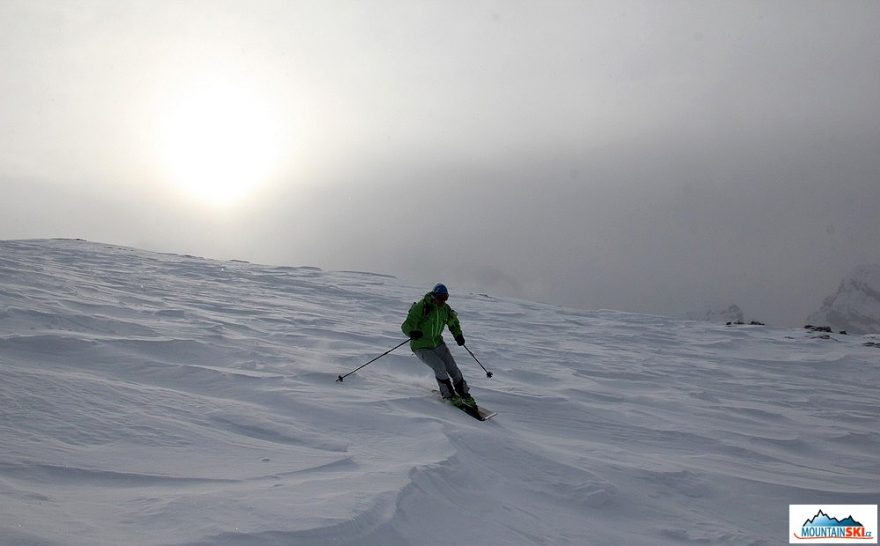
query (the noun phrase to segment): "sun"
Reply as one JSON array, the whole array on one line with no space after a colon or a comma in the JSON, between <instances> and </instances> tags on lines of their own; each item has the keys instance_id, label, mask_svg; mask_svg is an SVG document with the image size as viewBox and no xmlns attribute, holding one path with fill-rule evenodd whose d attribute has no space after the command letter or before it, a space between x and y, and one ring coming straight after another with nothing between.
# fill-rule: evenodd
<instances>
[{"instance_id":1,"label":"sun","mask_svg":"<svg viewBox=\"0 0 880 546\"><path fill-rule=\"evenodd\" d=\"M227 84L195 85L176 97L165 112L161 138L166 177L176 190L201 203L218 206L229 206L242 200L268 181L278 166L278 132L265 100L239 86Z\"/></svg>"}]
</instances>

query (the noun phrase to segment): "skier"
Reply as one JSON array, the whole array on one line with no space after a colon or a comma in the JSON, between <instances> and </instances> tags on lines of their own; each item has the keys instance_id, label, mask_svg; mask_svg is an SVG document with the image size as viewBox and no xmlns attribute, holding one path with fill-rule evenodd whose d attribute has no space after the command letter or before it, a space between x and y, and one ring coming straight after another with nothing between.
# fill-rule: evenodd
<instances>
[{"instance_id":1,"label":"skier","mask_svg":"<svg viewBox=\"0 0 880 546\"><path fill-rule=\"evenodd\" d=\"M419 301L413 303L401 327L404 334L412 340L410 344L412 350L418 358L433 370L440 389L441 396L457 406L475 406L474 399L470 396L468 386L441 335L443 330L447 326L459 346L463 346L465 341L457 314L453 309L446 304L449 294L447 287L442 284L438 284Z\"/></svg>"}]
</instances>

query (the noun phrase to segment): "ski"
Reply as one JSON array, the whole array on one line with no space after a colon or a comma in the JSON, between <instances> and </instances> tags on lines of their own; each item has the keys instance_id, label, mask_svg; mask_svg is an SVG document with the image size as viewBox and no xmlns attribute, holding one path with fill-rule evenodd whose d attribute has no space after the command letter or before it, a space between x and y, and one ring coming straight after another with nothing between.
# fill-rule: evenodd
<instances>
[{"instance_id":1,"label":"ski","mask_svg":"<svg viewBox=\"0 0 880 546\"><path fill-rule=\"evenodd\" d=\"M497 415L497 412L489 411L479 406L475 407L465 405L460 406L456 406L467 414L476 419L481 421L485 421L490 419Z\"/></svg>"},{"instance_id":2,"label":"ski","mask_svg":"<svg viewBox=\"0 0 880 546\"><path fill-rule=\"evenodd\" d=\"M474 418L481 421L486 421L496 416L498 412L491 411L479 406L457 405L453 404L447 400L441 398L442 401L447 402L451 405L461 410L465 413ZM440 392L436 390L431 391L436 394L439 398Z\"/></svg>"}]
</instances>

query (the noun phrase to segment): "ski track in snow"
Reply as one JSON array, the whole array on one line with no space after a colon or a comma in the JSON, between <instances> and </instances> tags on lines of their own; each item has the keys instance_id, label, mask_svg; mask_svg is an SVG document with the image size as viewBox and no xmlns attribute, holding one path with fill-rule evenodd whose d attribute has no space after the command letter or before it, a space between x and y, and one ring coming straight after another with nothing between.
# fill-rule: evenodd
<instances>
[{"instance_id":1,"label":"ski track in snow","mask_svg":"<svg viewBox=\"0 0 880 546\"><path fill-rule=\"evenodd\" d=\"M801 331L717 325L611 311L585 311L453 291L450 303L460 314L468 345L496 376L489 380L463 349L451 347L478 401L500 414L483 424L435 400L431 373L404 346L339 383L334 380L403 340L399 327L409 306L426 291L382 275L216 261L68 240L0 241L0 545L395 545L778 544L787 542L788 504L877 503L880 498L879 351L855 335L820 341Z\"/></svg>"}]
</instances>

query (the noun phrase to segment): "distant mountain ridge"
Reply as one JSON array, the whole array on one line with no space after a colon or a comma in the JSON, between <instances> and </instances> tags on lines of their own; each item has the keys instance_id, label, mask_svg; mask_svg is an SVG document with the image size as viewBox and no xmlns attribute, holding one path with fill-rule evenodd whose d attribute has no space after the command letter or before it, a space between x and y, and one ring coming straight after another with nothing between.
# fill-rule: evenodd
<instances>
[{"instance_id":1,"label":"distant mountain ridge","mask_svg":"<svg viewBox=\"0 0 880 546\"><path fill-rule=\"evenodd\" d=\"M825 299L820 310L810 315L807 320L812 324L828 325L837 330L845 330L851 333L863 334L872 333L880 333L880 265L874 264L868 264L855 267L842 281L836 293Z\"/></svg>"},{"instance_id":2,"label":"distant mountain ridge","mask_svg":"<svg viewBox=\"0 0 880 546\"><path fill-rule=\"evenodd\" d=\"M744 322L744 314L741 308L735 304L731 304L728 308L720 311L709 311L706 313L705 320L712 322Z\"/></svg>"},{"instance_id":3,"label":"distant mountain ridge","mask_svg":"<svg viewBox=\"0 0 880 546\"><path fill-rule=\"evenodd\" d=\"M744 322L744 314L741 308L737 304L732 304L722 310L710 309L700 312L688 312L686 315L689 320L705 321L718 323L733 322Z\"/></svg>"}]
</instances>

